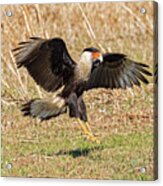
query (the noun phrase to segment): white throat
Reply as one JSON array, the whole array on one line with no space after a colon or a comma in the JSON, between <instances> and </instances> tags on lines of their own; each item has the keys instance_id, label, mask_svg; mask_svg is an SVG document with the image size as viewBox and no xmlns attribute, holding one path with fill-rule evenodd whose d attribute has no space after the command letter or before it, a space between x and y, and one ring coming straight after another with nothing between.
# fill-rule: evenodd
<instances>
[{"instance_id":1,"label":"white throat","mask_svg":"<svg viewBox=\"0 0 163 186\"><path fill-rule=\"evenodd\" d=\"M92 54L89 52L86 51L82 53L80 60L78 64L77 70L78 78L82 80L87 81L91 72L92 64Z\"/></svg>"},{"instance_id":2,"label":"white throat","mask_svg":"<svg viewBox=\"0 0 163 186\"><path fill-rule=\"evenodd\" d=\"M82 63L84 63L92 65L92 54L93 53L89 52L86 51L82 53L80 61Z\"/></svg>"}]
</instances>

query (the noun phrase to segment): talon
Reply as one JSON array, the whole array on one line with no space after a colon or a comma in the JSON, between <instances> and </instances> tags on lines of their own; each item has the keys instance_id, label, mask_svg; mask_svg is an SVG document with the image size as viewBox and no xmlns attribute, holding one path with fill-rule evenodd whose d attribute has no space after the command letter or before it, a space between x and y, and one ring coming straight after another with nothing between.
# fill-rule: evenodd
<instances>
[{"instance_id":1,"label":"talon","mask_svg":"<svg viewBox=\"0 0 163 186\"><path fill-rule=\"evenodd\" d=\"M95 136L92 131L88 122L83 123L83 120L82 122L79 118L77 119L79 123L81 128L82 128L83 131L86 136L87 139L92 141L93 142L97 142L95 143L100 144L100 142Z\"/></svg>"},{"instance_id":2,"label":"talon","mask_svg":"<svg viewBox=\"0 0 163 186\"><path fill-rule=\"evenodd\" d=\"M92 141L93 142L98 143L96 144L100 144L100 142L94 135L90 135L86 137L89 137L87 139Z\"/></svg>"}]
</instances>

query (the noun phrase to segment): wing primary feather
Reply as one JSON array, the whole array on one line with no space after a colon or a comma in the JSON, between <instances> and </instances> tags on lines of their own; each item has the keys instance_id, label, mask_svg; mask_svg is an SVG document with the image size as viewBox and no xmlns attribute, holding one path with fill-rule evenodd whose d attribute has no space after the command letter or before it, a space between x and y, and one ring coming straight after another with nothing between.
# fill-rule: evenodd
<instances>
[{"instance_id":1,"label":"wing primary feather","mask_svg":"<svg viewBox=\"0 0 163 186\"><path fill-rule=\"evenodd\" d=\"M129 61L132 61L133 63L139 66L149 68L149 65L143 64L144 63L134 62L131 60Z\"/></svg>"},{"instance_id":2,"label":"wing primary feather","mask_svg":"<svg viewBox=\"0 0 163 186\"><path fill-rule=\"evenodd\" d=\"M136 70L132 72L144 83L147 84L150 82L138 71Z\"/></svg>"},{"instance_id":3,"label":"wing primary feather","mask_svg":"<svg viewBox=\"0 0 163 186\"><path fill-rule=\"evenodd\" d=\"M147 76L152 76L152 73L148 71L144 68L143 69L144 66L138 64L140 63L134 63L137 69L143 73L144 74L149 75ZM147 66L146 68L148 68Z\"/></svg>"},{"instance_id":4,"label":"wing primary feather","mask_svg":"<svg viewBox=\"0 0 163 186\"><path fill-rule=\"evenodd\" d=\"M47 91L55 91L68 82L69 82L72 77L73 77L74 69L76 64L71 58L68 53L66 46L66 45L62 39L60 38L47 39L43 39L38 37L31 37L29 41L25 42L21 42L19 43L19 47L15 49L13 49L13 53L15 57L17 67L19 68L23 66L27 69L29 73L38 85L39 85ZM54 73L55 69L58 73L56 74ZM43 46L45 47L40 47Z\"/></svg>"},{"instance_id":5,"label":"wing primary feather","mask_svg":"<svg viewBox=\"0 0 163 186\"><path fill-rule=\"evenodd\" d=\"M42 38L38 37L30 37L30 39L35 40L42 40Z\"/></svg>"},{"instance_id":6,"label":"wing primary feather","mask_svg":"<svg viewBox=\"0 0 163 186\"><path fill-rule=\"evenodd\" d=\"M127 86L128 87L132 87L132 84L130 80L126 74L125 73L123 77L125 82Z\"/></svg>"},{"instance_id":7,"label":"wing primary feather","mask_svg":"<svg viewBox=\"0 0 163 186\"><path fill-rule=\"evenodd\" d=\"M133 73L132 71L128 71L127 76L131 79L129 80L133 80L132 81L135 85L140 86L140 82L139 81Z\"/></svg>"},{"instance_id":8,"label":"wing primary feather","mask_svg":"<svg viewBox=\"0 0 163 186\"><path fill-rule=\"evenodd\" d=\"M13 52L19 51L24 48L24 46L23 46L16 48L12 49L12 53Z\"/></svg>"},{"instance_id":9,"label":"wing primary feather","mask_svg":"<svg viewBox=\"0 0 163 186\"><path fill-rule=\"evenodd\" d=\"M30 44L30 40L29 42L19 42L18 45L25 45Z\"/></svg>"}]
</instances>

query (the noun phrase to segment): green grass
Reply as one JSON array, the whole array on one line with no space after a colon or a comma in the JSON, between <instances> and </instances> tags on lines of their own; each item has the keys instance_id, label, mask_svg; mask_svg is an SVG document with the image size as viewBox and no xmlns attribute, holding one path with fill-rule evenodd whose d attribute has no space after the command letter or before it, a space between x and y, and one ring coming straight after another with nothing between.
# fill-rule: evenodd
<instances>
[{"instance_id":1,"label":"green grass","mask_svg":"<svg viewBox=\"0 0 163 186\"><path fill-rule=\"evenodd\" d=\"M53 177L72 178L70 177L79 178L121 179L151 180L151 160L152 152L150 147L153 146L153 136L149 133L139 134L141 133L134 133L127 135L113 135L103 138L100 145L90 143L80 136L79 132L72 133L70 128L69 130L65 129L60 131L54 131L50 128L46 131L47 135L40 134L43 128L36 126L31 130L31 134L35 134L36 130L39 136L34 135L33 139L27 141L23 138L27 137L25 133L22 136L22 131L16 133L8 134L2 137L2 142L8 144L8 146L3 148L3 154L2 175L9 176L41 177L48 177L55 176ZM5 170L5 162L11 162L13 166L12 170ZM140 168L146 166L147 172L143 174L140 173ZM6 142L10 139L14 142ZM72 139L78 136L78 139ZM18 139L17 135L20 135ZM57 132L57 135L54 133Z\"/></svg>"}]
</instances>

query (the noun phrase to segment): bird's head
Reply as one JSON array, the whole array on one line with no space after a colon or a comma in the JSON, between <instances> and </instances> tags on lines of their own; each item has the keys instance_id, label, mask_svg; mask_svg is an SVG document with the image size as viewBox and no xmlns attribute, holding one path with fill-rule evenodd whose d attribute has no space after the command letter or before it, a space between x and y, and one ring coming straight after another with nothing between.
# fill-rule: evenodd
<instances>
[{"instance_id":1,"label":"bird's head","mask_svg":"<svg viewBox=\"0 0 163 186\"><path fill-rule=\"evenodd\" d=\"M103 58L103 57L101 53L98 49L92 47L90 48L85 48L82 53L82 57L84 57L87 62L91 63L93 67L95 67L99 65L101 62L102 64Z\"/></svg>"}]
</instances>

